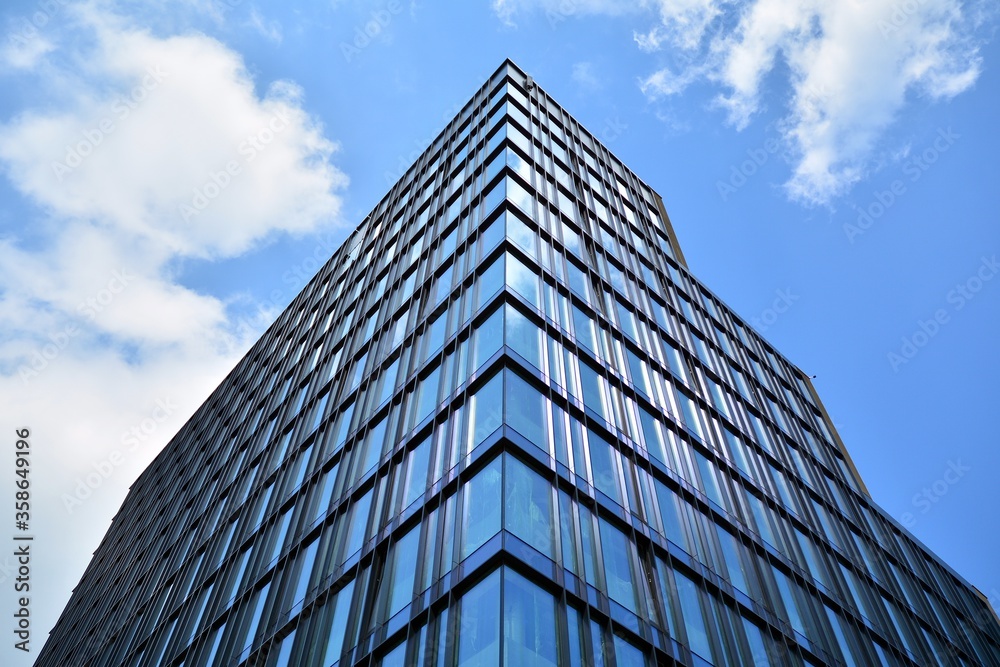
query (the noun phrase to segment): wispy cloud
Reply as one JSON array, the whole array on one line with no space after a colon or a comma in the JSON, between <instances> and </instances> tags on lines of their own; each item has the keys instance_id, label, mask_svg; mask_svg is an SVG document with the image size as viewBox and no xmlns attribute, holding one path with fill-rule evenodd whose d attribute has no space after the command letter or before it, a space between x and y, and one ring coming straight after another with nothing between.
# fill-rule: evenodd
<instances>
[{"instance_id":1,"label":"wispy cloud","mask_svg":"<svg viewBox=\"0 0 1000 667\"><path fill-rule=\"evenodd\" d=\"M652 99L680 94L697 81L719 88L714 102L734 128L743 129L764 109L766 99L782 105L782 137L793 158L792 172L784 186L790 198L809 205L829 203L864 177L886 131L913 97L937 100L952 98L973 86L983 66L974 32L983 13L956 0L924 0L907 4L889 0L828 2L815 0L649 0L641 5L657 17L650 27L634 35L640 49L669 56L674 62L642 78L640 87ZM493 2L495 10L505 20L527 5L551 9L555 0ZM585 2L586 11L616 14L622 10L618 2ZM787 86L787 90L770 90L773 85ZM776 73L785 79L774 85Z\"/></svg>"},{"instance_id":2,"label":"wispy cloud","mask_svg":"<svg viewBox=\"0 0 1000 667\"><path fill-rule=\"evenodd\" d=\"M279 45L283 39L283 32L279 21L265 19L256 8L252 8L248 17L247 25L267 40Z\"/></svg>"},{"instance_id":3,"label":"wispy cloud","mask_svg":"<svg viewBox=\"0 0 1000 667\"><path fill-rule=\"evenodd\" d=\"M589 91L593 91L603 87L595 72L592 62L579 62L574 64L572 70L572 79L583 89Z\"/></svg>"}]
</instances>

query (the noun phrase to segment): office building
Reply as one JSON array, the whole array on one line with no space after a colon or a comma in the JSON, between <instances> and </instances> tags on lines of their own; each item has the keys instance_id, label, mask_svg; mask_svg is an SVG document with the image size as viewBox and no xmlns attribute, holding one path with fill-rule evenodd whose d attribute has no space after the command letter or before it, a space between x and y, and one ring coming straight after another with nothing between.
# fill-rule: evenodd
<instances>
[{"instance_id":1,"label":"office building","mask_svg":"<svg viewBox=\"0 0 1000 667\"><path fill-rule=\"evenodd\" d=\"M1000 627L986 599L879 508L870 497L809 380L690 273L659 196L512 63L506 61L415 162L135 483L39 658L40 667L348 666L762 665L1000 665Z\"/></svg>"}]
</instances>

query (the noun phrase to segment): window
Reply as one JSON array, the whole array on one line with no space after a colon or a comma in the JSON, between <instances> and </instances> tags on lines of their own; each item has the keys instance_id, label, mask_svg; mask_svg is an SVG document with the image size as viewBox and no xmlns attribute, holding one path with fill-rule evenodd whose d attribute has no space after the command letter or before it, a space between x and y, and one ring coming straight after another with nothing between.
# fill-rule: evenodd
<instances>
[{"instance_id":1,"label":"window","mask_svg":"<svg viewBox=\"0 0 1000 667\"><path fill-rule=\"evenodd\" d=\"M502 414L503 388L502 375L498 373L492 378L471 397L469 408L468 443L467 452L471 451L502 425Z\"/></svg>"},{"instance_id":2,"label":"window","mask_svg":"<svg viewBox=\"0 0 1000 667\"><path fill-rule=\"evenodd\" d=\"M546 411L547 401L534 387L513 372L507 371L505 376L506 412L506 423L536 446L548 452L548 444L546 418Z\"/></svg>"},{"instance_id":3,"label":"window","mask_svg":"<svg viewBox=\"0 0 1000 667\"><path fill-rule=\"evenodd\" d=\"M503 342L503 321L504 311L498 308L487 320L477 326L474 334L475 360L474 369L478 369L489 360L491 356L501 349Z\"/></svg>"},{"instance_id":4,"label":"window","mask_svg":"<svg viewBox=\"0 0 1000 667\"><path fill-rule=\"evenodd\" d=\"M407 643L404 641L383 657L380 663L380 667L405 667L406 651Z\"/></svg>"},{"instance_id":5,"label":"window","mask_svg":"<svg viewBox=\"0 0 1000 667\"><path fill-rule=\"evenodd\" d=\"M699 590L695 583L683 574L674 571L675 587L682 614L689 648L696 654L707 660L712 660L711 646L702 610Z\"/></svg>"},{"instance_id":6,"label":"window","mask_svg":"<svg viewBox=\"0 0 1000 667\"><path fill-rule=\"evenodd\" d=\"M269 590L270 582L259 591L257 598L257 603L253 613L252 620L244 640L244 646L248 646L252 643L263 615L266 601Z\"/></svg>"},{"instance_id":7,"label":"window","mask_svg":"<svg viewBox=\"0 0 1000 667\"><path fill-rule=\"evenodd\" d=\"M558 663L558 639L555 600L552 596L509 568L503 570L504 585L504 612L503 616L504 634L504 665L512 667L555 667Z\"/></svg>"},{"instance_id":8,"label":"window","mask_svg":"<svg viewBox=\"0 0 1000 667\"><path fill-rule=\"evenodd\" d=\"M785 608L787 619L791 624L794 630L804 636L806 632L802 619L798 611L792 588L793 585L783 573L776 569L772 568L779 593Z\"/></svg>"},{"instance_id":9,"label":"window","mask_svg":"<svg viewBox=\"0 0 1000 667\"><path fill-rule=\"evenodd\" d=\"M406 475L402 490L402 500L401 509L407 508L426 490L427 482L429 458L431 443L431 439L424 439L418 446L409 452L406 461Z\"/></svg>"},{"instance_id":10,"label":"window","mask_svg":"<svg viewBox=\"0 0 1000 667\"><path fill-rule=\"evenodd\" d=\"M494 667L500 663L500 585L501 571L497 570L463 596L460 603L460 612L457 655L459 667Z\"/></svg>"},{"instance_id":11,"label":"window","mask_svg":"<svg viewBox=\"0 0 1000 667\"><path fill-rule=\"evenodd\" d=\"M422 379L419 384L416 391L415 411L413 421L410 423L416 424L421 422L427 417L432 414L437 404L437 399L439 387L440 367L437 367Z\"/></svg>"},{"instance_id":12,"label":"window","mask_svg":"<svg viewBox=\"0 0 1000 667\"><path fill-rule=\"evenodd\" d=\"M386 620L392 617L406 606L413 599L416 568L419 558L420 528L419 524L393 545L392 553L387 564L382 584L388 592L386 612L384 618Z\"/></svg>"},{"instance_id":13,"label":"window","mask_svg":"<svg viewBox=\"0 0 1000 667\"><path fill-rule=\"evenodd\" d=\"M485 543L501 529L502 486L502 459L497 458L465 485L462 530L462 540L461 559L465 558Z\"/></svg>"},{"instance_id":14,"label":"window","mask_svg":"<svg viewBox=\"0 0 1000 667\"><path fill-rule=\"evenodd\" d=\"M345 516L349 517L342 533L346 537L344 550L340 556L341 563L360 549L364 541L373 493L371 488L362 498L356 501Z\"/></svg>"},{"instance_id":15,"label":"window","mask_svg":"<svg viewBox=\"0 0 1000 667\"><path fill-rule=\"evenodd\" d=\"M594 412L602 419L607 421L607 413L605 407L605 398L603 390L604 378L597 373L589 364L581 360L579 366L583 397L585 407Z\"/></svg>"},{"instance_id":16,"label":"window","mask_svg":"<svg viewBox=\"0 0 1000 667\"><path fill-rule=\"evenodd\" d=\"M537 309L541 309L540 299L539 277L536 272L531 271L515 257L507 255L505 259L506 263L506 282L515 292L523 297Z\"/></svg>"},{"instance_id":17,"label":"window","mask_svg":"<svg viewBox=\"0 0 1000 667\"><path fill-rule=\"evenodd\" d=\"M533 230L529 227L515 215L510 215L507 219L507 227L506 232L508 237L518 246L533 258L537 257L535 250L535 240L536 236Z\"/></svg>"},{"instance_id":18,"label":"window","mask_svg":"<svg viewBox=\"0 0 1000 667\"><path fill-rule=\"evenodd\" d=\"M312 573L316 558L320 540L316 539L308 546L303 554L299 559L301 566L299 571L298 582L292 598L293 605L291 614L294 614L301 610L301 604L305 597L309 589Z\"/></svg>"},{"instance_id":19,"label":"window","mask_svg":"<svg viewBox=\"0 0 1000 667\"><path fill-rule=\"evenodd\" d=\"M588 431L589 450L593 477L592 482L596 488L619 504L623 504L619 489L618 468L618 452L609 443L592 431Z\"/></svg>"},{"instance_id":20,"label":"window","mask_svg":"<svg viewBox=\"0 0 1000 667\"><path fill-rule=\"evenodd\" d=\"M500 256L479 276L479 290L476 304L477 308L485 304L489 298L490 298L502 289L504 285L504 257Z\"/></svg>"},{"instance_id":21,"label":"window","mask_svg":"<svg viewBox=\"0 0 1000 667\"><path fill-rule=\"evenodd\" d=\"M663 527L666 537L689 553L693 552L688 540L683 519L682 500L659 480L655 480L655 488Z\"/></svg>"},{"instance_id":22,"label":"window","mask_svg":"<svg viewBox=\"0 0 1000 667\"><path fill-rule=\"evenodd\" d=\"M716 524L717 532L730 582L736 588L745 593L749 593L749 591L743 570L740 555L741 548L735 537L727 530Z\"/></svg>"},{"instance_id":23,"label":"window","mask_svg":"<svg viewBox=\"0 0 1000 667\"><path fill-rule=\"evenodd\" d=\"M349 611L353 596L355 581L351 579L337 595L335 599L330 599L326 605L333 612L329 621L330 625L329 637L323 664L330 665L339 660L344 649L347 632L347 626L349 619ZM350 648L351 641L346 648Z\"/></svg>"},{"instance_id":24,"label":"window","mask_svg":"<svg viewBox=\"0 0 1000 667\"><path fill-rule=\"evenodd\" d=\"M288 667L293 647L296 634L294 628L291 633L282 640L278 654L277 660L274 667Z\"/></svg>"},{"instance_id":25,"label":"window","mask_svg":"<svg viewBox=\"0 0 1000 667\"><path fill-rule=\"evenodd\" d=\"M552 505L552 488L546 480L515 458L507 455L504 483L504 527L525 542L550 558L554 558L555 546L554 524Z\"/></svg>"},{"instance_id":26,"label":"window","mask_svg":"<svg viewBox=\"0 0 1000 667\"><path fill-rule=\"evenodd\" d=\"M594 324L593 320L585 313L574 305L573 312L574 323L576 334L576 338L578 343L595 354L595 356L599 356Z\"/></svg>"},{"instance_id":27,"label":"window","mask_svg":"<svg viewBox=\"0 0 1000 667\"><path fill-rule=\"evenodd\" d=\"M513 350L536 368L541 369L540 352L541 345L539 329L517 310L508 304L505 308L505 342Z\"/></svg>"},{"instance_id":28,"label":"window","mask_svg":"<svg viewBox=\"0 0 1000 667\"><path fill-rule=\"evenodd\" d=\"M623 638L615 635L613 640L617 667L645 667L645 659L641 650L628 642Z\"/></svg>"},{"instance_id":29,"label":"window","mask_svg":"<svg viewBox=\"0 0 1000 667\"><path fill-rule=\"evenodd\" d=\"M625 534L601 518L600 527L606 581L609 597L634 613L638 613L636 592L631 565L631 545Z\"/></svg>"}]
</instances>

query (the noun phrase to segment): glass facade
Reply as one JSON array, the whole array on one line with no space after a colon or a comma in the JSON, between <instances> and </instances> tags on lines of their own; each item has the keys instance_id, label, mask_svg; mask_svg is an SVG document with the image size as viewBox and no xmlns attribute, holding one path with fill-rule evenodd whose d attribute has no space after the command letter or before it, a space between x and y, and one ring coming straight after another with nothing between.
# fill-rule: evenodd
<instances>
[{"instance_id":1,"label":"glass facade","mask_svg":"<svg viewBox=\"0 0 1000 667\"><path fill-rule=\"evenodd\" d=\"M509 61L501 67L385 197L136 482L38 659L38 666L278 666L711 665L1000 665L1000 627L982 596L877 507L867 493L807 378L689 273L659 197Z\"/></svg>"}]
</instances>

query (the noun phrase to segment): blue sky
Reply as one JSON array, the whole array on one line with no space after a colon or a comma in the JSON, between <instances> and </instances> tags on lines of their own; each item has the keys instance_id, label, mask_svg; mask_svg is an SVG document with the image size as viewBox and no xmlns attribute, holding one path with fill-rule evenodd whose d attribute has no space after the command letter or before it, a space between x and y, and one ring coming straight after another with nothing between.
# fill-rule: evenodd
<instances>
[{"instance_id":1,"label":"blue sky","mask_svg":"<svg viewBox=\"0 0 1000 667\"><path fill-rule=\"evenodd\" d=\"M0 397L8 442L16 426L33 429L34 651L38 650L132 482L331 251L507 56L517 63L663 197L691 269L814 381L874 498L968 580L1000 601L996 411L1000 362L995 345L1000 300L998 203L995 118L1000 80L995 11L986 4L952 1L847 3L748 1L501 0L457 3L334 1L295 9L276 2L189 0L185 2L12 2L0 11L0 317ZM5 643L3 664L30 664ZM0 609L13 609L13 592L4 583Z\"/></svg>"}]
</instances>

